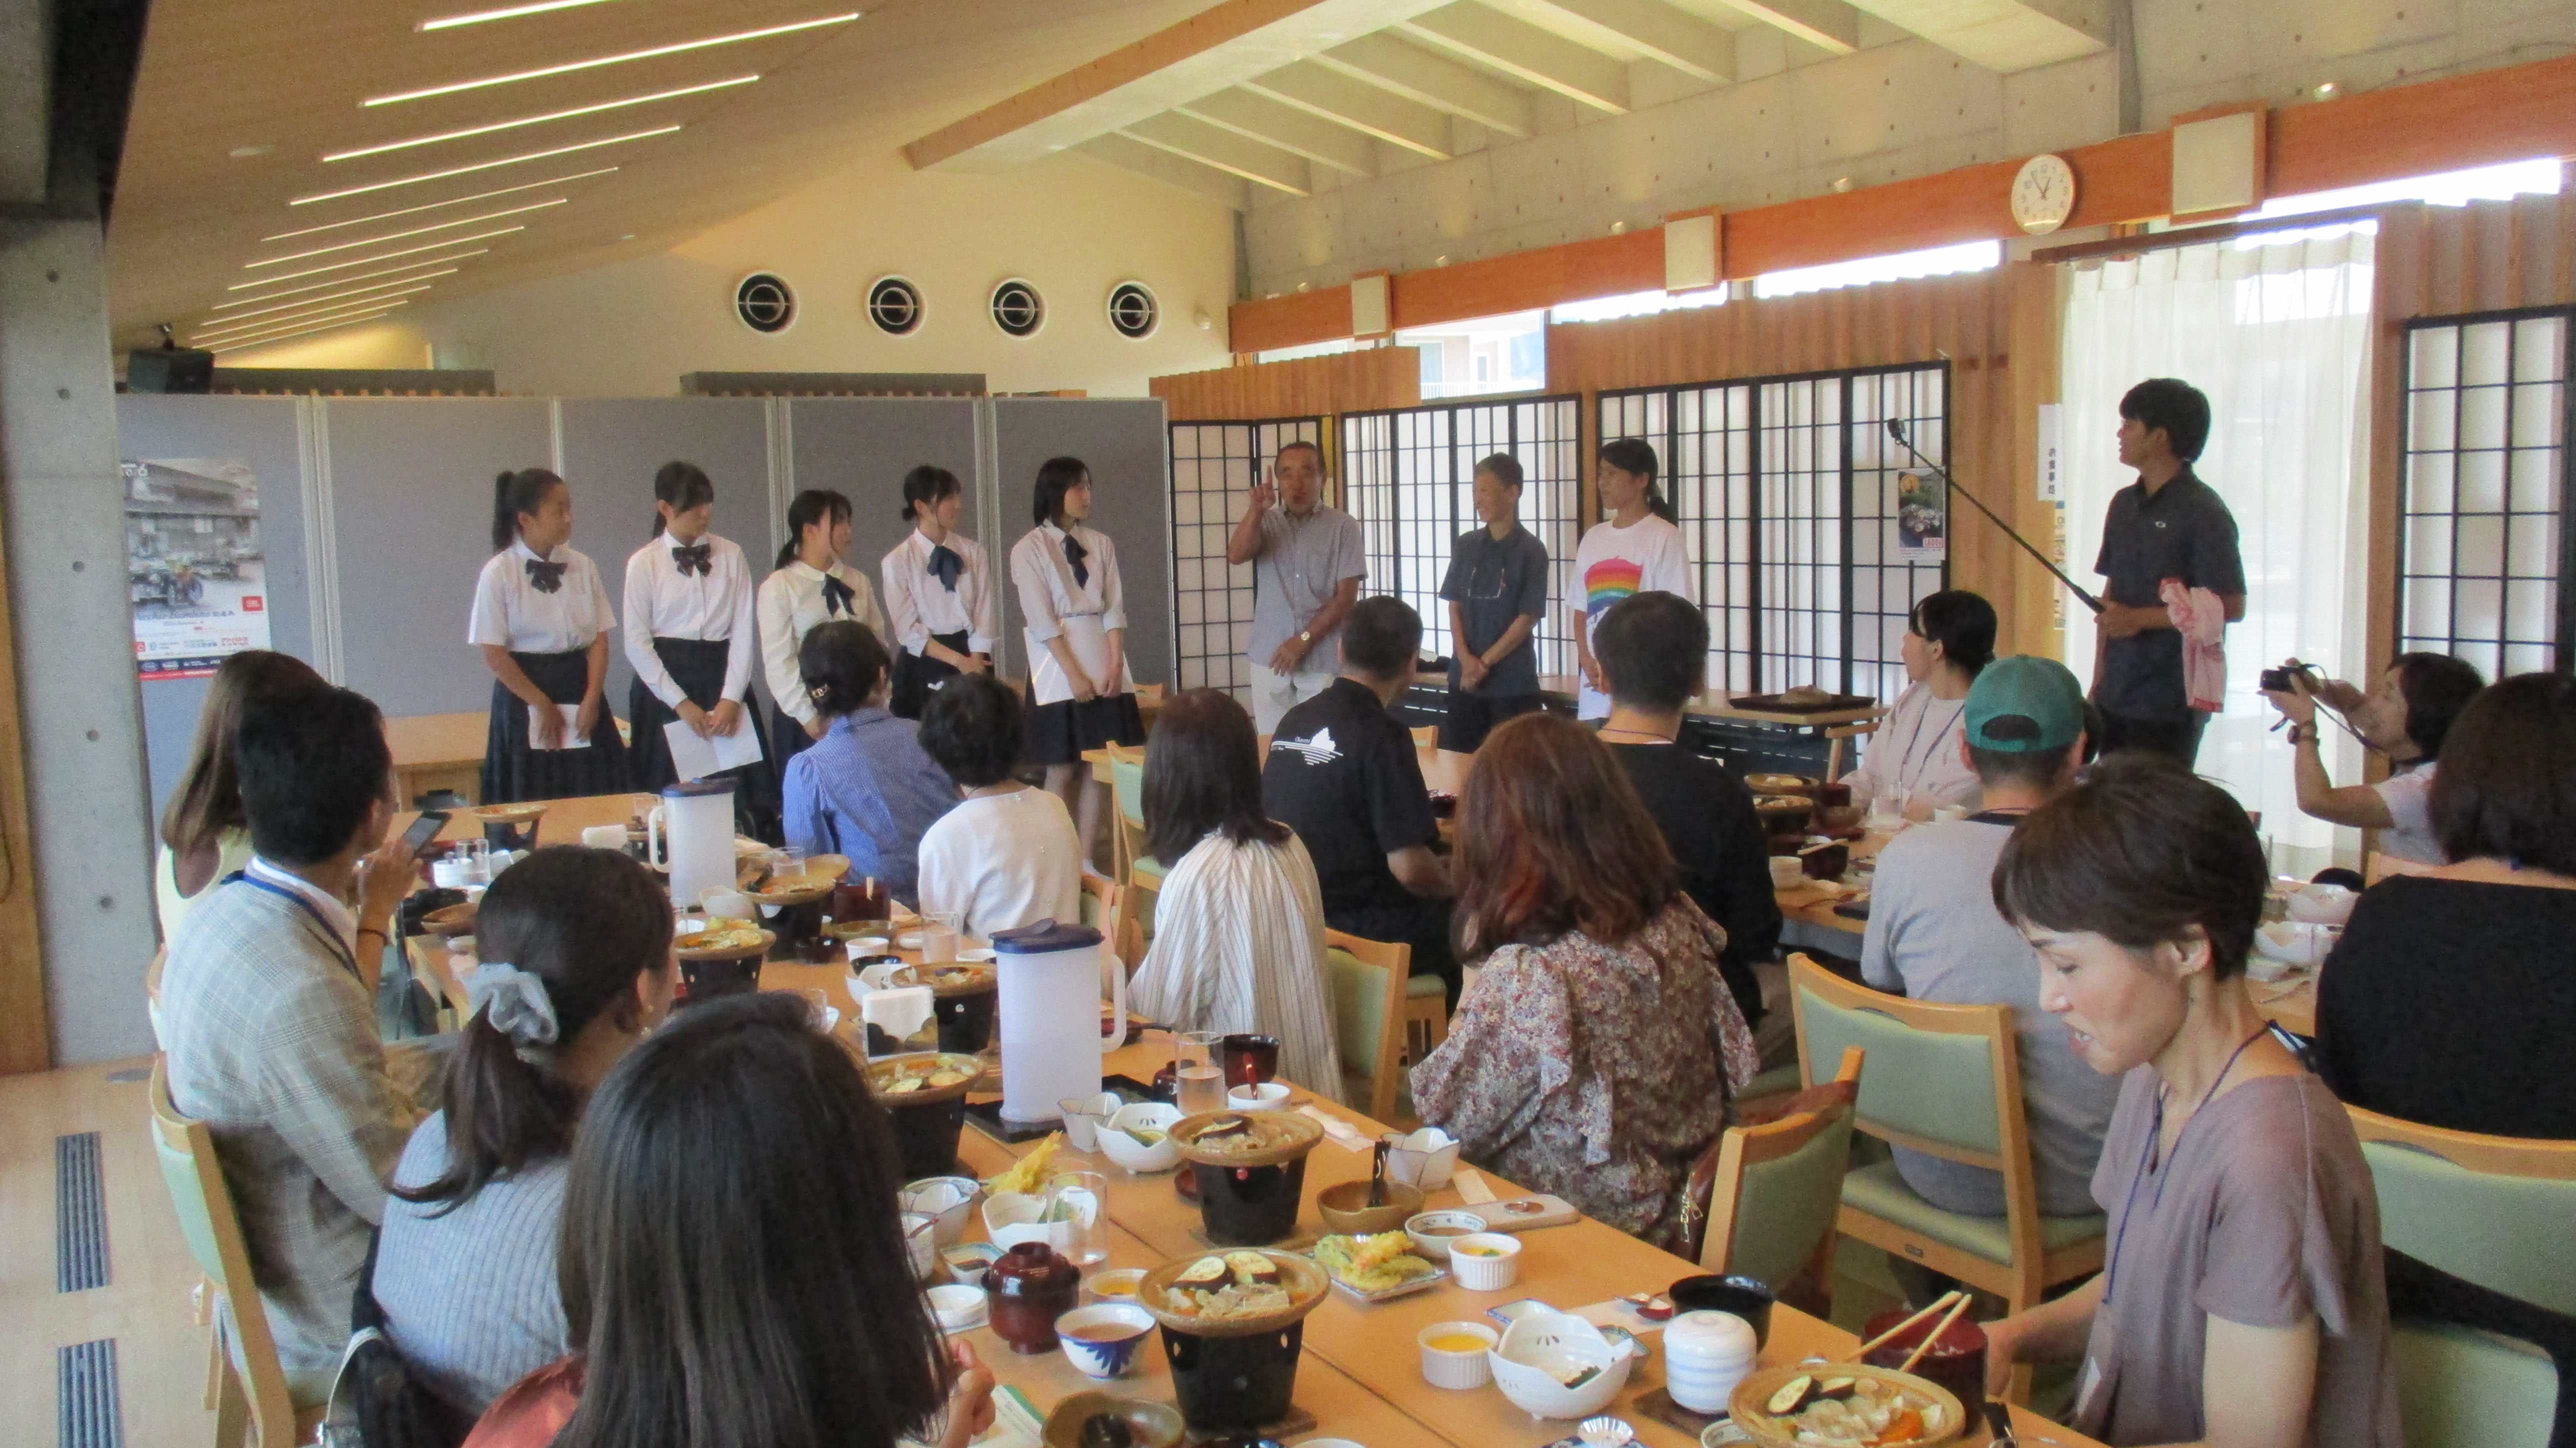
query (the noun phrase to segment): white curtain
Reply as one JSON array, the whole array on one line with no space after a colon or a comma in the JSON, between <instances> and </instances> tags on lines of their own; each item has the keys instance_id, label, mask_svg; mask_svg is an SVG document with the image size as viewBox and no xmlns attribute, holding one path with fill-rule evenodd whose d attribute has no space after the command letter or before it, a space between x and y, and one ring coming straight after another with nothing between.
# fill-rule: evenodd
<instances>
[{"instance_id":1,"label":"white curtain","mask_svg":"<svg viewBox=\"0 0 2576 1448\"><path fill-rule=\"evenodd\" d=\"M2090 588L2109 499L2136 478L2117 458L2118 401L2128 387L2148 377L2177 376L2208 394L2214 425L2195 471L2225 499L2237 522L2248 589L2246 618L2226 631L2228 686L2224 712L2210 721L2197 766L2259 812L2276 871L2305 875L2336 861L2358 861L2359 834L2306 817L2297 810L2291 747L2269 729L2277 717L2257 691L2257 673L2292 655L2366 687L2364 606L2369 344L2374 238L2367 224L2275 241L2216 242L2079 267L2069 278L2061 360L2068 571ZM2087 610L2066 599L2068 663L2080 678L2090 679L2097 643ZM2360 782L2360 747L2329 724L2328 768L2337 783Z\"/></svg>"}]
</instances>

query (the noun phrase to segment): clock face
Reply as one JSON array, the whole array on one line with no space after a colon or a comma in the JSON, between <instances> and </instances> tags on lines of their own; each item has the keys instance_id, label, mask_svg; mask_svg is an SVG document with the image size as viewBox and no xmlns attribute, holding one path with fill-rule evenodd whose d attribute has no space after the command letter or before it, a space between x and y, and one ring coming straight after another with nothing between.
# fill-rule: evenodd
<instances>
[{"instance_id":1,"label":"clock face","mask_svg":"<svg viewBox=\"0 0 2576 1448\"><path fill-rule=\"evenodd\" d=\"M2076 178L2070 165L2060 156L2044 154L2030 158L2020 169L2011 191L2011 209L2014 221L2028 234L2046 234L2059 228L2072 214L2076 197Z\"/></svg>"}]
</instances>

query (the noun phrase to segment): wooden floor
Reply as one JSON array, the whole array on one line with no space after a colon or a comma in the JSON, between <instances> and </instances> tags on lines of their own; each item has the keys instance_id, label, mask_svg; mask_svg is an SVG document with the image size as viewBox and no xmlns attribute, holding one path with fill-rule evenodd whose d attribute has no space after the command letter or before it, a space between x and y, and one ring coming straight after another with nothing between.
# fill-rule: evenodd
<instances>
[{"instance_id":1,"label":"wooden floor","mask_svg":"<svg viewBox=\"0 0 2576 1448\"><path fill-rule=\"evenodd\" d=\"M31 1448L58 1443L58 1350L103 1338L115 1341L121 1439L126 1448L191 1448L211 1441L215 1421L202 1405L211 1332L196 1325L190 1299L201 1278L186 1252L150 1143L145 1075L150 1058L0 1078L0 1384L6 1384L0 1442ZM56 1137L93 1131L99 1132L108 1257L108 1285L72 1293L57 1292Z\"/></svg>"}]
</instances>

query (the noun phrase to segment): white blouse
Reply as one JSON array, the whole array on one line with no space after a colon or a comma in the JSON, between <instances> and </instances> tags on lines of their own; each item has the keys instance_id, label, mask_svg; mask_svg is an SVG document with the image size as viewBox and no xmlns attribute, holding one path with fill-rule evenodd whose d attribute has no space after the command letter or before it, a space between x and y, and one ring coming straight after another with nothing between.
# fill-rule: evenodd
<instances>
[{"instance_id":1,"label":"white blouse","mask_svg":"<svg viewBox=\"0 0 2576 1448\"><path fill-rule=\"evenodd\" d=\"M797 559L774 571L758 586L755 607L765 677L774 702L799 724L811 724L817 713L802 681L797 654L804 637L815 625L834 617L849 617L867 626L883 641L887 626L866 576L846 563L835 559L829 575L849 587L852 594L846 615L828 608L823 583L826 574Z\"/></svg>"},{"instance_id":2,"label":"white blouse","mask_svg":"<svg viewBox=\"0 0 2576 1448\"><path fill-rule=\"evenodd\" d=\"M750 685L755 627L754 588L742 550L731 541L709 533L697 541L709 548L709 569L704 573L682 573L675 558L678 541L667 534L657 536L628 558L624 578L625 654L638 677L665 706L675 709L687 697L652 646L656 638L708 641L743 640L744 646L729 651L721 698L740 701Z\"/></svg>"},{"instance_id":3,"label":"white blouse","mask_svg":"<svg viewBox=\"0 0 2576 1448\"><path fill-rule=\"evenodd\" d=\"M1087 581L1078 585L1062 547L1068 532L1049 523L1030 530L1011 551L1011 572L1026 621L1024 631L1030 660L1033 701L1040 706L1072 700L1071 682L1047 642L1062 636L1086 669L1105 668L1108 656L1106 633L1126 629L1123 591L1113 546L1107 536L1077 523L1070 534L1085 550ZM1132 692L1135 684L1121 652L1121 674L1113 693Z\"/></svg>"},{"instance_id":4,"label":"white blouse","mask_svg":"<svg viewBox=\"0 0 2576 1448\"><path fill-rule=\"evenodd\" d=\"M1293 834L1281 845L1235 842L1213 831L1172 866L1156 896L1154 940L1130 987L1135 1012L1186 1030L1267 1033L1280 1038L1279 1074L1336 1102L1343 1096L1318 877L1304 843Z\"/></svg>"},{"instance_id":5,"label":"white blouse","mask_svg":"<svg viewBox=\"0 0 2576 1448\"><path fill-rule=\"evenodd\" d=\"M593 639L618 627L616 616L594 562L567 544L557 546L551 558L541 559L521 541L488 559L478 578L469 624L469 643L504 647L514 652L545 654L570 652L586 648ZM565 565L557 589L550 593L536 589L527 565L542 561Z\"/></svg>"},{"instance_id":6,"label":"white blouse","mask_svg":"<svg viewBox=\"0 0 2576 1448\"><path fill-rule=\"evenodd\" d=\"M1865 806L1874 798L1893 794L1909 805L1922 798L1934 805L1960 805L1975 811L1982 799L1982 783L1962 757L1965 700L1940 700L1923 683L1910 684L1872 736L1860 767L1843 779L1853 787L1853 804Z\"/></svg>"},{"instance_id":7,"label":"white blouse","mask_svg":"<svg viewBox=\"0 0 2576 1448\"><path fill-rule=\"evenodd\" d=\"M952 531L944 545L935 544L917 528L881 560L885 605L894 635L890 642L917 656L925 654L930 636L965 631L969 634L967 653L991 653L995 628L991 578L985 552L973 539ZM936 546L948 546L963 562L953 591L929 573L929 562Z\"/></svg>"}]
</instances>

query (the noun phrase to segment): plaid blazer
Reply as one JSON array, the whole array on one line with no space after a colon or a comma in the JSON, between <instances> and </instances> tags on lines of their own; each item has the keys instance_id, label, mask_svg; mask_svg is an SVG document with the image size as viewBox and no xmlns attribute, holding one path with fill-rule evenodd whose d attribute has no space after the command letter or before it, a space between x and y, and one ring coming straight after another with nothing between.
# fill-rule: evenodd
<instances>
[{"instance_id":1,"label":"plaid blazer","mask_svg":"<svg viewBox=\"0 0 2576 1448\"><path fill-rule=\"evenodd\" d=\"M172 1099L182 1113L207 1123L244 1228L251 1265L285 1367L290 1373L327 1372L337 1364L350 1332L352 1296L374 1226L382 1220L389 1181L412 1122L390 1079L369 993L350 965L346 947L297 901L237 879L202 896L169 945L162 986L163 1033Z\"/></svg>"}]
</instances>

